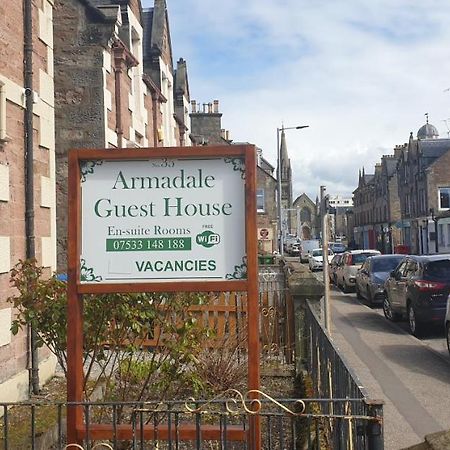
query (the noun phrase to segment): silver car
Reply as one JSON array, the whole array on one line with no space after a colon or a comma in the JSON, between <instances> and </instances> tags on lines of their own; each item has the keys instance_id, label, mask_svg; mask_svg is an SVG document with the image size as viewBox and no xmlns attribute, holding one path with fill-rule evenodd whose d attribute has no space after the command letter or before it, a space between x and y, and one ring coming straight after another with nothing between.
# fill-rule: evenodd
<instances>
[{"instance_id":1,"label":"silver car","mask_svg":"<svg viewBox=\"0 0 450 450\"><path fill-rule=\"evenodd\" d=\"M345 252L336 270L336 285L342 288L345 293L349 292L355 288L356 278L356 273L368 257L382 254L377 250L369 250L354 250Z\"/></svg>"}]
</instances>

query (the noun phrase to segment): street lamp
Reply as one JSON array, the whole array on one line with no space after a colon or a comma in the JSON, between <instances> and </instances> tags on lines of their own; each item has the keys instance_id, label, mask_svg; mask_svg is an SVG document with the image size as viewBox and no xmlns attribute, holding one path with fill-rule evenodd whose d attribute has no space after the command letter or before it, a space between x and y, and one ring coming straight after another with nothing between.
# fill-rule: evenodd
<instances>
[{"instance_id":1,"label":"street lamp","mask_svg":"<svg viewBox=\"0 0 450 450\"><path fill-rule=\"evenodd\" d=\"M282 197L281 188L281 177L282 173L281 168L281 157L280 134L280 130L283 134L285 130L303 129L309 127L309 125L304 125L292 127L285 127L282 124L282 128L277 128L277 163L278 167L277 176L277 202L278 206L277 211L278 216L279 240L279 251L280 255L284 255L284 240L282 224L282 210L281 201Z\"/></svg>"}]
</instances>

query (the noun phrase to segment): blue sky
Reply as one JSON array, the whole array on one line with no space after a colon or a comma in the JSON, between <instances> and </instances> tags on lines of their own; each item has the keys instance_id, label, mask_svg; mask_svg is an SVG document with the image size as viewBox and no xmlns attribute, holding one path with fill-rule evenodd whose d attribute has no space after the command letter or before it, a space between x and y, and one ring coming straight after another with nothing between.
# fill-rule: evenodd
<instances>
[{"instance_id":1,"label":"blue sky","mask_svg":"<svg viewBox=\"0 0 450 450\"><path fill-rule=\"evenodd\" d=\"M450 3L446 0L429 0L421 2L410 0L317 0L311 1L297 0L167 0L174 61L181 57L187 60L191 98L203 104L218 98L222 114L222 127L230 130L232 140L251 142L261 148L266 159L276 167L276 130L284 123L285 127L308 124L310 128L285 132L294 176L294 196L305 192L315 200L320 185L327 185L327 193L347 195L357 187L358 169L365 167L366 173L372 173L374 165L383 154L391 154L394 146L406 142L411 131L415 134L425 122L425 113L429 113L429 121L438 128L441 137L446 137L450 119L450 55ZM153 0L143 0L144 7L153 5Z\"/></svg>"}]
</instances>

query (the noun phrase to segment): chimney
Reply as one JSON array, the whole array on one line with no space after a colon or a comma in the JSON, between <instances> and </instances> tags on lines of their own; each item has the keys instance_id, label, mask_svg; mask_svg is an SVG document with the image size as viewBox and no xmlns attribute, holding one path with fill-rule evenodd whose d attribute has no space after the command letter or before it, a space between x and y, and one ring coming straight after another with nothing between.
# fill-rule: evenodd
<instances>
[{"instance_id":1,"label":"chimney","mask_svg":"<svg viewBox=\"0 0 450 450\"><path fill-rule=\"evenodd\" d=\"M212 112L212 104L210 101L208 104L208 113L211 114Z\"/></svg>"},{"instance_id":2,"label":"chimney","mask_svg":"<svg viewBox=\"0 0 450 450\"><path fill-rule=\"evenodd\" d=\"M398 159L400 156L402 152L402 150L404 147L404 145L397 145L394 149L394 157Z\"/></svg>"},{"instance_id":3,"label":"chimney","mask_svg":"<svg viewBox=\"0 0 450 450\"><path fill-rule=\"evenodd\" d=\"M214 107L213 105L213 112L215 113L219 113L219 102L218 100L214 100L213 103Z\"/></svg>"},{"instance_id":4,"label":"chimney","mask_svg":"<svg viewBox=\"0 0 450 450\"><path fill-rule=\"evenodd\" d=\"M191 105L192 113L196 113L197 111L197 107L196 100L192 100L191 103Z\"/></svg>"},{"instance_id":5,"label":"chimney","mask_svg":"<svg viewBox=\"0 0 450 450\"><path fill-rule=\"evenodd\" d=\"M202 104L203 108L202 112L205 113L207 112L207 104L205 103Z\"/></svg>"}]
</instances>

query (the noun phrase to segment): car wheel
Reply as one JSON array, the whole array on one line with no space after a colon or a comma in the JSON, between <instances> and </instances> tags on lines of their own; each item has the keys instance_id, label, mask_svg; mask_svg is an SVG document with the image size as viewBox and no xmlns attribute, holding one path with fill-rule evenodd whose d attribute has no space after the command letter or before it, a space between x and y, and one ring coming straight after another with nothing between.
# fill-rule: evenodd
<instances>
[{"instance_id":1,"label":"car wheel","mask_svg":"<svg viewBox=\"0 0 450 450\"><path fill-rule=\"evenodd\" d=\"M356 296L358 300L364 299L363 298L359 289L359 288L357 283L355 288L356 292Z\"/></svg>"},{"instance_id":2,"label":"car wheel","mask_svg":"<svg viewBox=\"0 0 450 450\"><path fill-rule=\"evenodd\" d=\"M394 322L399 320L399 315L392 310L391 304L387 294L386 293L383 302L383 312L385 317L389 320Z\"/></svg>"},{"instance_id":3,"label":"car wheel","mask_svg":"<svg viewBox=\"0 0 450 450\"><path fill-rule=\"evenodd\" d=\"M450 323L447 323L446 328L446 334L447 346L449 354L450 354Z\"/></svg>"},{"instance_id":4,"label":"car wheel","mask_svg":"<svg viewBox=\"0 0 450 450\"><path fill-rule=\"evenodd\" d=\"M409 329L411 334L417 337L418 337L422 334L423 330L423 325L417 318L416 312L414 308L410 303L408 306L407 312Z\"/></svg>"},{"instance_id":5,"label":"car wheel","mask_svg":"<svg viewBox=\"0 0 450 450\"><path fill-rule=\"evenodd\" d=\"M345 280L345 277L343 280L343 292L345 293L349 293L350 291L350 289Z\"/></svg>"},{"instance_id":6,"label":"car wheel","mask_svg":"<svg viewBox=\"0 0 450 450\"><path fill-rule=\"evenodd\" d=\"M370 289L368 285L367 290L367 301L369 305L369 306L373 306L374 304L373 294L372 294Z\"/></svg>"}]
</instances>

